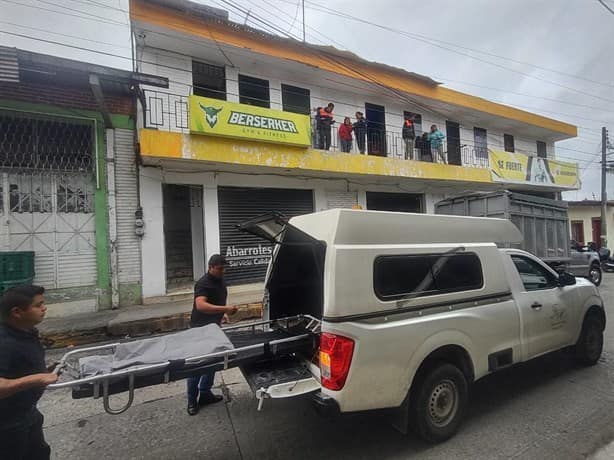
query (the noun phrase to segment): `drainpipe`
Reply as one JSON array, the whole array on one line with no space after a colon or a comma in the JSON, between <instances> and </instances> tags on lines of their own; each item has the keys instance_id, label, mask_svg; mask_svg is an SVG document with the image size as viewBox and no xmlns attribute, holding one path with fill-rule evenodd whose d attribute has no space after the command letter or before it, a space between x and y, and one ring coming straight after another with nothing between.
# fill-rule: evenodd
<instances>
[{"instance_id":1,"label":"drainpipe","mask_svg":"<svg viewBox=\"0 0 614 460\"><path fill-rule=\"evenodd\" d=\"M111 277L111 301L112 309L119 308L119 274L117 244L117 213L116 196L115 173L114 129L105 129L106 139L106 153L108 200L109 231Z\"/></svg>"}]
</instances>

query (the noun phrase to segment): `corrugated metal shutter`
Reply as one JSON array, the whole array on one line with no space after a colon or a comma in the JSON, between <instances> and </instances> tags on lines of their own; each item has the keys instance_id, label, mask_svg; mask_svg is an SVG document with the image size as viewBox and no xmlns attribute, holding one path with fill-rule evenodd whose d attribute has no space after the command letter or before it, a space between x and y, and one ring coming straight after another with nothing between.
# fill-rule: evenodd
<instances>
[{"instance_id":1,"label":"corrugated metal shutter","mask_svg":"<svg viewBox=\"0 0 614 460\"><path fill-rule=\"evenodd\" d=\"M271 252L271 246L267 241L252 235L242 233L236 230L236 225L249 219L271 211L278 211L289 217L314 212L313 190L255 188L218 187L218 198L221 253L227 256L229 264L226 274L228 284L244 284L263 281Z\"/></svg>"},{"instance_id":2,"label":"corrugated metal shutter","mask_svg":"<svg viewBox=\"0 0 614 460\"><path fill-rule=\"evenodd\" d=\"M423 212L423 194L399 193L377 192L366 192L367 204L367 209L374 210L400 212L408 212L419 213Z\"/></svg>"},{"instance_id":3,"label":"corrugated metal shutter","mask_svg":"<svg viewBox=\"0 0 614 460\"><path fill-rule=\"evenodd\" d=\"M0 47L0 81L2 82L19 83L20 79L19 70L19 64L17 56L17 52L15 48Z\"/></svg>"},{"instance_id":4,"label":"corrugated metal shutter","mask_svg":"<svg viewBox=\"0 0 614 460\"><path fill-rule=\"evenodd\" d=\"M332 209L339 208L350 209L358 203L357 192L335 191L326 191L327 209Z\"/></svg>"},{"instance_id":5,"label":"corrugated metal shutter","mask_svg":"<svg viewBox=\"0 0 614 460\"><path fill-rule=\"evenodd\" d=\"M119 278L120 283L130 283L141 282L141 259L139 238L135 235L135 213L137 209L137 192L136 169L133 138L133 131L126 129L114 129L115 161L116 166L115 171L116 187L117 243Z\"/></svg>"}]
</instances>

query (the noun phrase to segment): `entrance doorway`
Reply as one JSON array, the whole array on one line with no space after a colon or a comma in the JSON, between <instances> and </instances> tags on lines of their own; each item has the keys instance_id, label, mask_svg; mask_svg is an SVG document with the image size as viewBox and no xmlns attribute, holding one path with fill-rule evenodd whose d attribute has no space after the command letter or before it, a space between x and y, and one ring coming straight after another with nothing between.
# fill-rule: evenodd
<instances>
[{"instance_id":1,"label":"entrance doorway","mask_svg":"<svg viewBox=\"0 0 614 460\"><path fill-rule=\"evenodd\" d=\"M368 121L367 130L367 140L368 154L378 156L387 156L386 130L385 113L385 107L375 104L365 103L365 116Z\"/></svg>"},{"instance_id":2,"label":"entrance doorway","mask_svg":"<svg viewBox=\"0 0 614 460\"><path fill-rule=\"evenodd\" d=\"M597 249L601 249L601 219L599 218L592 218L592 240L595 245L596 245Z\"/></svg>"},{"instance_id":3,"label":"entrance doorway","mask_svg":"<svg viewBox=\"0 0 614 460\"><path fill-rule=\"evenodd\" d=\"M454 165L462 165L461 153L460 132L459 124L455 122L450 121L446 121L447 154L448 158L448 163Z\"/></svg>"},{"instance_id":4,"label":"entrance doorway","mask_svg":"<svg viewBox=\"0 0 614 460\"><path fill-rule=\"evenodd\" d=\"M571 234L572 240L573 240L579 243L583 244L585 243L584 236L584 222L582 221L571 221Z\"/></svg>"},{"instance_id":5,"label":"entrance doorway","mask_svg":"<svg viewBox=\"0 0 614 460\"><path fill-rule=\"evenodd\" d=\"M187 289L191 288L195 279L204 273L204 238L202 206L202 187L170 184L163 184L163 215L166 269L166 284L167 292Z\"/></svg>"}]
</instances>

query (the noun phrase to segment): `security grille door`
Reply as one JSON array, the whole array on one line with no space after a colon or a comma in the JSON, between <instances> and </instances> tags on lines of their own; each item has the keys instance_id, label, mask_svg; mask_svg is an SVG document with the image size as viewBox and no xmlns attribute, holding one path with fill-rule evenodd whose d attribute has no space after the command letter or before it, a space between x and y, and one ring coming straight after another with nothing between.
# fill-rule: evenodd
<instances>
[{"instance_id":1,"label":"security grille door","mask_svg":"<svg viewBox=\"0 0 614 460\"><path fill-rule=\"evenodd\" d=\"M93 150L94 146L93 125L58 119L35 119L7 112L0 112L0 251L35 251L35 283L50 289L96 285L96 265L94 199L95 192Z\"/></svg>"},{"instance_id":2,"label":"security grille door","mask_svg":"<svg viewBox=\"0 0 614 460\"><path fill-rule=\"evenodd\" d=\"M273 211L279 212L290 218L298 215L310 213L314 211L313 190L308 190L256 188L218 187L218 199L221 253L227 257L229 264L226 273L227 284L245 284L263 281L272 251L272 245L266 240L250 234L238 231L237 225L260 215Z\"/></svg>"}]
</instances>

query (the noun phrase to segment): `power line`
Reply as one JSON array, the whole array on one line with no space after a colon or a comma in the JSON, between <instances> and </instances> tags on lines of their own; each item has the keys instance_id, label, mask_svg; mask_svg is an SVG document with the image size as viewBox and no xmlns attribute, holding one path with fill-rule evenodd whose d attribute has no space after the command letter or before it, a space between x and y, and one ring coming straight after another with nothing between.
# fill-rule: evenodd
<instances>
[{"instance_id":1,"label":"power line","mask_svg":"<svg viewBox=\"0 0 614 460\"><path fill-rule=\"evenodd\" d=\"M603 0L597 0L603 7L611 13L614 14L614 9L613 9Z\"/></svg>"},{"instance_id":2,"label":"power line","mask_svg":"<svg viewBox=\"0 0 614 460\"><path fill-rule=\"evenodd\" d=\"M411 33L379 24L336 10L324 7L313 2L307 2L313 5L320 7L320 9L316 8L311 8L324 13L357 21L398 34L405 36L414 40L423 42L436 47L479 61L523 76L541 81L574 92L598 99L614 103L614 100L606 99L600 96L562 84L537 76L495 63L473 55L449 48L416 35Z\"/></svg>"},{"instance_id":3,"label":"power line","mask_svg":"<svg viewBox=\"0 0 614 460\"><path fill-rule=\"evenodd\" d=\"M0 1L17 5L24 7L35 9L43 11L52 12L58 14L74 17L81 19L105 23L111 25L120 26L124 27L128 24L122 22L112 21L102 17L93 18L72 14L66 11L59 11L47 8L22 3L12 0L0 0Z\"/></svg>"},{"instance_id":4,"label":"power line","mask_svg":"<svg viewBox=\"0 0 614 460\"><path fill-rule=\"evenodd\" d=\"M45 29L12 23L13 22L0 21L0 24L4 24L9 25L16 27L28 29L45 33L81 40L99 44L102 44L119 48L128 49L133 49L129 46L124 46L117 44L81 37L74 35L65 34Z\"/></svg>"},{"instance_id":5,"label":"power line","mask_svg":"<svg viewBox=\"0 0 614 460\"><path fill-rule=\"evenodd\" d=\"M86 51L94 52L100 54L119 58L126 59L131 59L124 56L117 55L112 53L107 53L100 51L82 47L69 45L62 43L49 40L40 39L38 38L10 32L4 32L9 34L21 37L59 45ZM562 147L558 147L566 150L575 151L579 153L590 154L586 152L575 149L571 149ZM151 62L150 64L155 65L159 65L161 64ZM189 72L184 69L176 69L179 70ZM427 112L433 109L426 108ZM533 142L534 138L529 141ZM181 82L176 82L179 83L186 84ZM166 67L171 67L169 66L163 66ZM182 38L177 38L180 40Z\"/></svg>"}]
</instances>

